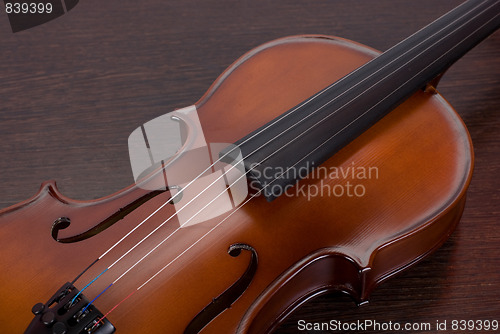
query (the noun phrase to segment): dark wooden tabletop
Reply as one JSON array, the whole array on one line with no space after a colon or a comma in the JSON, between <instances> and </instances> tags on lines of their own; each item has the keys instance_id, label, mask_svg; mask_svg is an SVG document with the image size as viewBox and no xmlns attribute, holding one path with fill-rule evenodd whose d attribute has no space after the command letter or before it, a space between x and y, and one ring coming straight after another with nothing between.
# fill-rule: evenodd
<instances>
[{"instance_id":1,"label":"dark wooden tabletop","mask_svg":"<svg viewBox=\"0 0 500 334\"><path fill-rule=\"evenodd\" d=\"M462 2L445 0L316 1L184 0L180 1L82 0L71 12L46 24L15 34L11 33L6 14L0 14L0 207L6 207L32 196L43 180L56 179L63 194L78 199L94 199L114 192L133 182L128 156L127 139L132 130L147 121L172 110L195 103L223 70L245 52L267 41L288 35L307 34L335 35L354 40L380 50L385 50ZM338 295L323 296L303 306L279 329L277 333L298 333L297 323L301 319L310 322L337 320L344 322L360 321L430 323L434 333L436 321L447 321L449 333L452 320L500 320L500 93L500 33L496 33L478 46L453 66L445 75L438 88L463 118L470 132L475 148L475 169L463 218L456 231L444 246L421 263L378 287L367 306L356 307L349 297Z\"/></svg>"}]
</instances>

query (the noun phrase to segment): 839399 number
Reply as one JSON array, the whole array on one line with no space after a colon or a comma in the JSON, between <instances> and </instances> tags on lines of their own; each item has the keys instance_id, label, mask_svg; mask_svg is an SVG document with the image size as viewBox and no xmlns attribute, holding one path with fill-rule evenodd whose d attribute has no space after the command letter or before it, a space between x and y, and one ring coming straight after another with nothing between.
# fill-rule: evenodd
<instances>
[{"instance_id":1,"label":"839399 number","mask_svg":"<svg viewBox=\"0 0 500 334\"><path fill-rule=\"evenodd\" d=\"M17 3L5 3L5 10L7 14L42 14L46 13L48 14L52 13L53 7L52 3L21 3L15 2Z\"/></svg>"}]
</instances>

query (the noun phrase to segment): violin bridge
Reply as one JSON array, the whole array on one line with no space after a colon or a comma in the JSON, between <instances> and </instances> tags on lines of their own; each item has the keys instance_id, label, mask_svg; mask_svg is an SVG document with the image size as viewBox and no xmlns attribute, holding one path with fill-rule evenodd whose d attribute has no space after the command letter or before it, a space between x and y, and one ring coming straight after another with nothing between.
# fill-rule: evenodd
<instances>
[{"instance_id":1,"label":"violin bridge","mask_svg":"<svg viewBox=\"0 0 500 334\"><path fill-rule=\"evenodd\" d=\"M89 300L77 289L69 282L63 285L45 304L39 303L33 306L32 312L35 316L25 332L25 334L56 334L60 333L71 334L110 334L115 332L115 328L106 318L102 320L103 314L93 305L88 306Z\"/></svg>"}]
</instances>

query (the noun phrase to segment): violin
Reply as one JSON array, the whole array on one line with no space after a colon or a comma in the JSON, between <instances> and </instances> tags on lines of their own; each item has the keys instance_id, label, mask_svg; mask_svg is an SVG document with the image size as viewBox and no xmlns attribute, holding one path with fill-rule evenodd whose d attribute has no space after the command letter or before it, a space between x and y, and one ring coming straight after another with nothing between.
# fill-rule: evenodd
<instances>
[{"instance_id":1,"label":"violin","mask_svg":"<svg viewBox=\"0 0 500 334\"><path fill-rule=\"evenodd\" d=\"M383 53L344 38L316 35L284 37L251 50L230 66L197 103L136 126L128 140L135 184L108 196L94 201L75 201L62 195L53 181L44 182L35 197L0 211L0 254L1 276L0 295L6 300L0 313L0 329L7 333L251 333L272 333L291 312L310 299L328 291L342 291L363 305L378 285L425 258L444 243L460 221L473 168L473 151L470 137L460 117L436 90L437 81L446 69L500 26L500 1L467 1Z\"/></svg>"}]
</instances>

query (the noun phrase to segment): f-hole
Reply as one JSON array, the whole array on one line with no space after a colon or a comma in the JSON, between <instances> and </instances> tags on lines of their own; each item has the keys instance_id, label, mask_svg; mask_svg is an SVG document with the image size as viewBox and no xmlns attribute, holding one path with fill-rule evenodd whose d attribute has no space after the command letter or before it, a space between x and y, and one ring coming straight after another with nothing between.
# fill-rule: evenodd
<instances>
[{"instance_id":1,"label":"f-hole","mask_svg":"<svg viewBox=\"0 0 500 334\"><path fill-rule=\"evenodd\" d=\"M250 251L252 254L250 262L245 272L241 277L219 296L215 298L201 311L197 314L185 329L184 334L194 334L198 333L209 323L225 310L229 308L246 290L252 281L257 269L258 262L258 258L256 250L247 244L238 243L230 246L228 250L228 254L234 257L240 256L242 250Z\"/></svg>"},{"instance_id":2,"label":"f-hole","mask_svg":"<svg viewBox=\"0 0 500 334\"><path fill-rule=\"evenodd\" d=\"M110 216L84 232L74 236L62 238L59 237L59 232L67 228L71 225L71 219L67 217L61 217L55 220L51 228L51 235L54 240L60 243L72 243L84 240L96 235L110 227L117 222L151 199L167 191L170 191L175 188L178 192L183 190L178 186L173 185L166 188L166 190L154 190L122 208L121 208ZM173 204L181 200L182 197L182 193L174 199L170 198L169 204Z\"/></svg>"}]
</instances>

